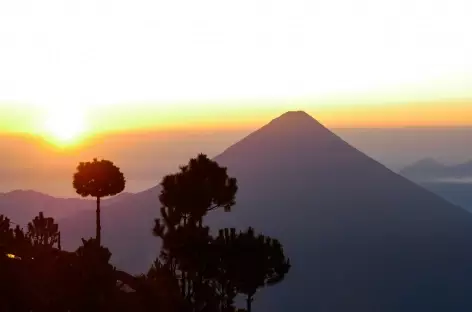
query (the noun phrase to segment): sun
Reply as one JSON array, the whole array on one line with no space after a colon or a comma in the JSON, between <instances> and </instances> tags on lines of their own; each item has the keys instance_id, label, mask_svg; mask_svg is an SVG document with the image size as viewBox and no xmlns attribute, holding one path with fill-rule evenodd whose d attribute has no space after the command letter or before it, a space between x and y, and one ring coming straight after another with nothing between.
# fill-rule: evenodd
<instances>
[{"instance_id":1,"label":"sun","mask_svg":"<svg viewBox=\"0 0 472 312\"><path fill-rule=\"evenodd\" d=\"M78 142L84 134L86 130L85 120L83 112L78 109L68 108L55 108L48 111L44 124L44 128L48 140L54 143L62 146L71 145Z\"/></svg>"}]
</instances>

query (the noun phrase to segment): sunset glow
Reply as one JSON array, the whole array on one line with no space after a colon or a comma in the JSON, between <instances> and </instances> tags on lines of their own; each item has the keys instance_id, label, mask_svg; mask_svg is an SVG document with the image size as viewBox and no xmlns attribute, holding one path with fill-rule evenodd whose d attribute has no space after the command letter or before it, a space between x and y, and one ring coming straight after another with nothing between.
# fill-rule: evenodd
<instances>
[{"instance_id":1,"label":"sunset glow","mask_svg":"<svg viewBox=\"0 0 472 312\"><path fill-rule=\"evenodd\" d=\"M338 101L334 102L327 100L320 103L299 100L293 101L226 102L209 104L179 104L173 105L143 104L117 105L80 107L68 106L56 108L48 106L32 107L26 106L21 109L15 106L5 106L0 108L0 132L22 132L43 136L50 142L64 146L74 144L96 134L115 132L129 132L180 130L191 131L208 130L255 129L288 110L304 110L329 128L392 128L417 126L422 127L460 127L472 125L472 102L464 100L456 100L429 102L378 103L362 100L356 104Z\"/></svg>"},{"instance_id":2,"label":"sunset glow","mask_svg":"<svg viewBox=\"0 0 472 312\"><path fill-rule=\"evenodd\" d=\"M46 115L48 117L44 121L44 128L46 139L52 141L50 142L64 146L76 143L86 130L85 122L83 113L80 109L56 107L49 110Z\"/></svg>"}]
</instances>

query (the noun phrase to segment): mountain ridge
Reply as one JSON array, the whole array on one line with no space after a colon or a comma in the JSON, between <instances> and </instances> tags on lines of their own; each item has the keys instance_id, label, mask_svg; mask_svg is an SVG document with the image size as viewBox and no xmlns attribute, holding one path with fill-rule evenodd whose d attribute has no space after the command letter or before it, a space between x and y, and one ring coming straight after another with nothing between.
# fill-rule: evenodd
<instances>
[{"instance_id":1,"label":"mountain ridge","mask_svg":"<svg viewBox=\"0 0 472 312\"><path fill-rule=\"evenodd\" d=\"M421 182L433 182L440 179L459 179L472 178L472 160L462 163L450 165L443 164L436 160L431 158L425 158L403 168L399 173L404 176L414 181Z\"/></svg>"},{"instance_id":2,"label":"mountain ridge","mask_svg":"<svg viewBox=\"0 0 472 312\"><path fill-rule=\"evenodd\" d=\"M57 221L74 215L83 211L95 211L95 200L91 198L68 197L64 198L54 196L32 190L23 190L19 189L8 192L0 193L0 214L3 214L19 225L24 226L42 211L46 216L55 218ZM103 207L107 207L134 194L125 192L115 196L104 199L102 203Z\"/></svg>"}]
</instances>

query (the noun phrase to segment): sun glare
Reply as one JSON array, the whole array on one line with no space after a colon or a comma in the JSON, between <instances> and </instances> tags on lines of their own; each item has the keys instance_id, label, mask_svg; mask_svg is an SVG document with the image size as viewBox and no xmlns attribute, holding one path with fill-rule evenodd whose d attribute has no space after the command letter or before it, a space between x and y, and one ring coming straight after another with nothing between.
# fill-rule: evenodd
<instances>
[{"instance_id":1,"label":"sun glare","mask_svg":"<svg viewBox=\"0 0 472 312\"><path fill-rule=\"evenodd\" d=\"M67 109L61 108L55 108L48 111L44 125L44 129L46 133L47 139L56 144L64 146L67 145L71 145L78 142L78 141L85 132L86 128L84 115L80 110L68 108Z\"/></svg>"}]
</instances>

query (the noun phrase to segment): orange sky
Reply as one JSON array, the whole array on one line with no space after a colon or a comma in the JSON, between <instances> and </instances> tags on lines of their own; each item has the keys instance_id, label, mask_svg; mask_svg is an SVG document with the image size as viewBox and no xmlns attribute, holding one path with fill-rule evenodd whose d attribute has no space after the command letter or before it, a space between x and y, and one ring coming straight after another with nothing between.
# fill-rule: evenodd
<instances>
[{"instance_id":1,"label":"orange sky","mask_svg":"<svg viewBox=\"0 0 472 312\"><path fill-rule=\"evenodd\" d=\"M328 101L323 104L317 104L301 101L228 102L224 105L214 104L195 104L159 105L148 104L136 105L108 105L91 107L58 109L54 107L47 108L39 106L4 105L0 106L0 132L19 132L48 137L63 136L70 130L71 137L64 136L64 140L73 139L77 136L95 135L100 133L172 129L177 130L224 129L249 129L259 127L288 110L305 110L325 125L331 128L372 127L449 126L472 126L472 101L454 100L440 102L406 103L402 104L386 103L381 104L333 103ZM48 127L48 121L52 121L52 128ZM55 118L51 119L51 113Z\"/></svg>"},{"instance_id":2,"label":"orange sky","mask_svg":"<svg viewBox=\"0 0 472 312\"><path fill-rule=\"evenodd\" d=\"M472 101L453 101L442 103L442 102L431 104L426 103L412 104L384 105L373 105L343 106L319 111L319 120L332 127L377 127L381 128L394 127L427 127L431 126L436 127L448 126L446 127L472 126Z\"/></svg>"}]
</instances>

